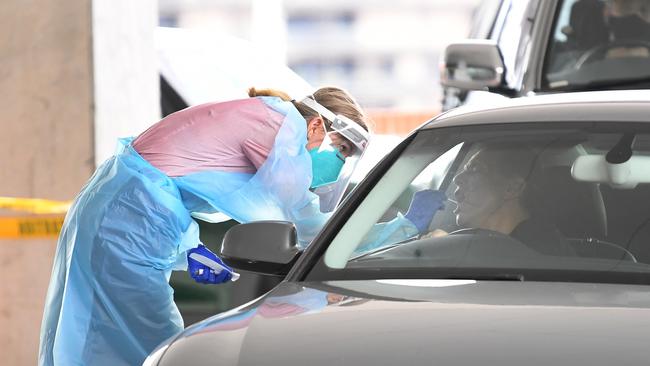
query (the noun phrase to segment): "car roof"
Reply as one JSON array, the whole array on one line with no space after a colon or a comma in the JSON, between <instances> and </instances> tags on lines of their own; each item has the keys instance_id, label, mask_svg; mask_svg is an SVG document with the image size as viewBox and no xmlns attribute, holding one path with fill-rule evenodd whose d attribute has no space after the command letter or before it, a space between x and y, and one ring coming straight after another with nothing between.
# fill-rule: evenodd
<instances>
[{"instance_id":1,"label":"car roof","mask_svg":"<svg viewBox=\"0 0 650 366\"><path fill-rule=\"evenodd\" d=\"M481 105L479 106L465 105L451 110L438 116L420 128L425 129L465 125L504 123L549 122L561 122L592 121L596 122L615 121L638 122L650 122L650 90L621 90L619 91L597 91L551 94L507 99L496 101L490 106Z\"/></svg>"}]
</instances>

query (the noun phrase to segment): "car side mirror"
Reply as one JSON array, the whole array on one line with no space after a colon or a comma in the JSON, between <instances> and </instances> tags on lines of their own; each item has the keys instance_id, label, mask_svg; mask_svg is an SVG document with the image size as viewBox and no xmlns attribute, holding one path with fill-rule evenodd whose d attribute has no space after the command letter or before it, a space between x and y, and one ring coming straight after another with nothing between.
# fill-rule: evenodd
<instances>
[{"instance_id":1,"label":"car side mirror","mask_svg":"<svg viewBox=\"0 0 650 366\"><path fill-rule=\"evenodd\" d=\"M223 240L220 253L221 257L230 265L238 269L270 275L285 276L303 251L297 247L297 232L293 223L284 221L257 221L249 223L236 225L227 231Z\"/></svg>"},{"instance_id":2,"label":"car side mirror","mask_svg":"<svg viewBox=\"0 0 650 366\"><path fill-rule=\"evenodd\" d=\"M469 40L465 42L450 44L445 50L441 67L441 82L444 86L453 87L465 90L482 90L490 88L499 88L503 86L505 70L503 58L499 49L495 42L490 40Z\"/></svg>"}]
</instances>

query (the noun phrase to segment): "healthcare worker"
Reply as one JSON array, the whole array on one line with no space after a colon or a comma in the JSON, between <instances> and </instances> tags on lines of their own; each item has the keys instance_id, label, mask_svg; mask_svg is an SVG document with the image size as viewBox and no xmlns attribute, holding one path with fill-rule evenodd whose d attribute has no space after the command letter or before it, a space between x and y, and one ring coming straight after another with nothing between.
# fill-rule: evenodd
<instances>
[{"instance_id":1,"label":"healthcare worker","mask_svg":"<svg viewBox=\"0 0 650 366\"><path fill-rule=\"evenodd\" d=\"M157 345L183 329L183 320L173 301L173 292L168 282L172 270L187 270L198 283L217 283L229 281L236 276L217 256L200 243L198 227L192 215L222 213L240 222L259 220L287 220L296 223L301 245L306 245L319 230L341 198L355 164L367 146L369 138L363 112L350 95L338 88L326 87L297 102L280 91L250 89L248 99L194 106L168 116L134 139L122 139L115 155L100 166L78 195L66 217L58 243L41 329L39 365L139 365Z\"/></svg>"}]
</instances>

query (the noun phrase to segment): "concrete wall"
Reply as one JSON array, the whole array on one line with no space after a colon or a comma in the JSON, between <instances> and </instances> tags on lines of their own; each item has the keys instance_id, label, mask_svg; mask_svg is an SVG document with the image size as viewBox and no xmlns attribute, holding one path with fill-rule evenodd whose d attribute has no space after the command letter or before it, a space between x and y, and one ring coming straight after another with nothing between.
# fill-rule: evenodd
<instances>
[{"instance_id":1,"label":"concrete wall","mask_svg":"<svg viewBox=\"0 0 650 366\"><path fill-rule=\"evenodd\" d=\"M0 73L0 157L0 196L71 199L94 169L93 149L93 128L90 2L81 0L55 1L3 0L0 4ZM36 365L38 350L38 338L45 294L48 283L56 240L13 240L0 239L0 347L1 363L8 365Z\"/></svg>"},{"instance_id":2,"label":"concrete wall","mask_svg":"<svg viewBox=\"0 0 650 366\"><path fill-rule=\"evenodd\" d=\"M98 139L113 147L115 142L112 134L127 134L144 129L158 118L158 86L153 54L153 31L157 16L156 1L106 0L40 0L1 0L0 5L0 129L0 196L71 200L94 170L96 156L103 153L96 143ZM35 365L37 361L40 324L56 241L52 239L0 239L0 365ZM94 25L93 8L111 11L97 13L102 19ZM93 63L99 61L101 73L96 75ZM2 210L0 216L15 215L19 213ZM102 97L95 99L98 90ZM98 31L96 39L92 31Z\"/></svg>"},{"instance_id":3,"label":"concrete wall","mask_svg":"<svg viewBox=\"0 0 650 366\"><path fill-rule=\"evenodd\" d=\"M0 12L3 16L0 25L0 115L0 183L0 195L68 199L72 197L94 168L93 147L91 37L90 2L81 0L56 1L3 0L0 4Z\"/></svg>"},{"instance_id":4,"label":"concrete wall","mask_svg":"<svg viewBox=\"0 0 650 366\"><path fill-rule=\"evenodd\" d=\"M116 140L121 137L135 136L160 119L160 112L157 63L156 53L154 45L154 32L158 22L157 0L94 0L92 13L93 23L93 50L95 113L95 162L99 165L115 151Z\"/></svg>"}]
</instances>

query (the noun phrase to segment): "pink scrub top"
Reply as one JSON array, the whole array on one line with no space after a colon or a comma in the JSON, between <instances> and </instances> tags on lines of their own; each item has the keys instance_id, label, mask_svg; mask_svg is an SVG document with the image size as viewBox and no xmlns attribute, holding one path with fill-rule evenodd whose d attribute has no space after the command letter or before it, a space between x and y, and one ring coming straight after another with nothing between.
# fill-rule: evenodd
<instances>
[{"instance_id":1,"label":"pink scrub top","mask_svg":"<svg viewBox=\"0 0 650 366\"><path fill-rule=\"evenodd\" d=\"M170 177L177 177L208 170L217 170L230 172L253 173L264 163L273 147L275 138L285 117L269 107L257 97L233 101L208 103L187 108L167 116L137 137L133 142L133 148L148 162Z\"/></svg>"}]
</instances>

